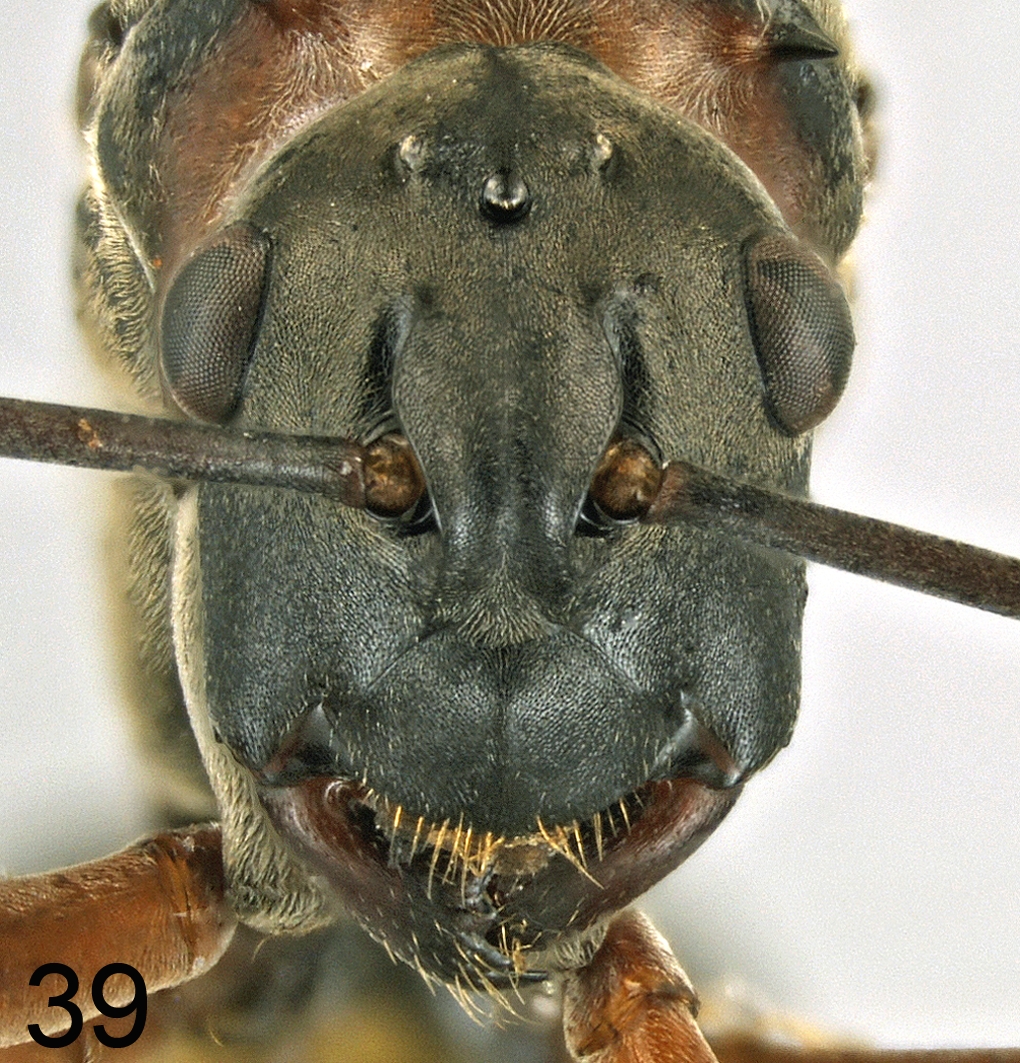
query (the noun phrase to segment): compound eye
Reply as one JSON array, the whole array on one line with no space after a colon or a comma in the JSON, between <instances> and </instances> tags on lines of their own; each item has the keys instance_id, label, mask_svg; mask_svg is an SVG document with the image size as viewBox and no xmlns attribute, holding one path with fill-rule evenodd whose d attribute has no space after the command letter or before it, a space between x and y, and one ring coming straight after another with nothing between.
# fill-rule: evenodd
<instances>
[{"instance_id":1,"label":"compound eye","mask_svg":"<svg viewBox=\"0 0 1020 1063\"><path fill-rule=\"evenodd\" d=\"M781 430L794 437L816 426L832 411L842 393L848 377L855 340L849 307L842 289L822 260L790 236L775 234L760 239L747 253L747 277L751 333L763 380L768 412Z\"/></svg>"},{"instance_id":2,"label":"compound eye","mask_svg":"<svg viewBox=\"0 0 1020 1063\"><path fill-rule=\"evenodd\" d=\"M364 465L366 508L376 516L385 517L397 517L409 512L421 501L425 493L425 481L422 469L407 439L402 435L391 433L382 437L367 447Z\"/></svg>"},{"instance_id":3,"label":"compound eye","mask_svg":"<svg viewBox=\"0 0 1020 1063\"><path fill-rule=\"evenodd\" d=\"M622 522L637 520L645 515L658 494L663 474L661 466L644 446L630 438L620 438L610 444L595 471L589 491L590 498L600 513L612 520Z\"/></svg>"},{"instance_id":4,"label":"compound eye","mask_svg":"<svg viewBox=\"0 0 1020 1063\"><path fill-rule=\"evenodd\" d=\"M240 402L242 386L256 337L263 302L270 247L267 236L240 222L220 232L185 264L175 278L163 304L160 340L163 377L175 401L185 412L204 422L222 423L229 419Z\"/></svg>"}]
</instances>

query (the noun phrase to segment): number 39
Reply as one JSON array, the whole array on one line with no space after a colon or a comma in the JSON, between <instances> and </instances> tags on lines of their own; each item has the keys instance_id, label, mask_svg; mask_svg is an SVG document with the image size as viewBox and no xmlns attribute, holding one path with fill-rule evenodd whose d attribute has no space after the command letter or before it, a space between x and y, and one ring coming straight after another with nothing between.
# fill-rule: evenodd
<instances>
[{"instance_id":1,"label":"number 39","mask_svg":"<svg viewBox=\"0 0 1020 1063\"><path fill-rule=\"evenodd\" d=\"M111 1048L123 1048L135 1043L144 1029L147 1010L147 1000L144 982L138 971L126 964L112 963L100 968L92 982L91 997L100 1014L113 1018L123 1018L131 1014L135 1016L130 1029L123 1035L112 1034L101 1024L94 1028L95 1036L102 1045ZM71 1044L81 1035L83 1028L82 1012L73 1001L79 987L78 976L74 970L62 963L49 963L37 968L30 980L30 985L41 985L46 976L55 975L64 979L66 984L64 992L49 997L49 1007L63 1009L67 1014L71 1026L60 1035L46 1035L37 1024L30 1024L28 1028L34 1041L45 1048L61 1048ZM133 994L128 1002L122 1005L115 1005L107 999L105 991L108 980L117 975L127 977L133 983Z\"/></svg>"}]
</instances>

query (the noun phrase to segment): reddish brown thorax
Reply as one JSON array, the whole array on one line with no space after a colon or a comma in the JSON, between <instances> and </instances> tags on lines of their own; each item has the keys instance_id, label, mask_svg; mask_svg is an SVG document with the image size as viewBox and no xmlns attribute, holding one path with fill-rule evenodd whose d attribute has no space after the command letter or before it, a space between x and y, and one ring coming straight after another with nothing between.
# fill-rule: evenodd
<instances>
[{"instance_id":1,"label":"reddish brown thorax","mask_svg":"<svg viewBox=\"0 0 1020 1063\"><path fill-rule=\"evenodd\" d=\"M791 226L796 227L813 195L806 151L787 112L775 74L777 64L766 22L703 0L524 0L307 0L254 0L245 5L192 78L170 98L157 164L165 194L161 265L169 271L219 221L235 190L261 161L325 110L371 87L411 60L441 45L467 43L507 46L543 41L561 42L586 51L636 87L717 135L755 171Z\"/></svg>"}]
</instances>

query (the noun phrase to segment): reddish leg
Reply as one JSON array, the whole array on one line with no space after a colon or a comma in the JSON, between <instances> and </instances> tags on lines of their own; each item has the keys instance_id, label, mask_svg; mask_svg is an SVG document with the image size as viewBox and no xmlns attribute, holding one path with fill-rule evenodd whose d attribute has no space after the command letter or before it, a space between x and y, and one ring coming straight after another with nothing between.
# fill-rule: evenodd
<instances>
[{"instance_id":1,"label":"reddish leg","mask_svg":"<svg viewBox=\"0 0 1020 1063\"><path fill-rule=\"evenodd\" d=\"M148 994L195 978L216 964L233 935L235 919L224 899L219 828L206 826L156 836L104 859L58 872L0 881L0 1048L30 1041L29 1024L38 1024L43 1034L53 1036L70 1027L69 1011L48 1005L49 997L65 992L66 984L59 974L47 975L38 987L29 984L33 974L42 964L61 963L76 973L80 987L71 1000L87 1021L98 1014L91 997L92 979L101 968L110 963L128 964L141 974ZM105 999L114 1006L126 1005L135 996L135 988L126 976L117 974L105 986Z\"/></svg>"},{"instance_id":2,"label":"reddish leg","mask_svg":"<svg viewBox=\"0 0 1020 1063\"><path fill-rule=\"evenodd\" d=\"M574 1059L587 1063L716 1063L716 1059L694 1020L698 999L664 939L641 913L629 910L614 918L603 943L588 966L572 974L564 986L564 1027L567 1045Z\"/></svg>"}]
</instances>

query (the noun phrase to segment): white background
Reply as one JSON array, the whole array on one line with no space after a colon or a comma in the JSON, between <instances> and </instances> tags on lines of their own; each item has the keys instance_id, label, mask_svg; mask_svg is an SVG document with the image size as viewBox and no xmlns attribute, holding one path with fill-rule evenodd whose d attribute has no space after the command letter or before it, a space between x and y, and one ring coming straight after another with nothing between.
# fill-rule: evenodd
<instances>
[{"instance_id":1,"label":"white background","mask_svg":"<svg viewBox=\"0 0 1020 1063\"><path fill-rule=\"evenodd\" d=\"M815 568L804 643L805 687L801 721L791 747L749 787L729 819L691 862L654 893L655 915L702 986L721 978L742 981L786 1012L893 1044L1019 1044L1020 1035L1020 847L1016 782L1020 775L1020 624ZM1020 6L999 2L857 0L851 5L859 48L880 87L883 148L867 226L859 242L858 351L855 373L843 404L818 437L814 490L820 500L1020 554L1020 346L1017 238L1020 233ZM134 762L113 681L100 576L103 476L0 461L0 868L23 873L110 851L142 830L141 766ZM80 353L70 306L68 267L72 202L81 175L70 112L76 58L91 0L40 0L0 10L0 394L96 404L105 400Z\"/></svg>"}]
</instances>

